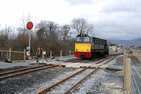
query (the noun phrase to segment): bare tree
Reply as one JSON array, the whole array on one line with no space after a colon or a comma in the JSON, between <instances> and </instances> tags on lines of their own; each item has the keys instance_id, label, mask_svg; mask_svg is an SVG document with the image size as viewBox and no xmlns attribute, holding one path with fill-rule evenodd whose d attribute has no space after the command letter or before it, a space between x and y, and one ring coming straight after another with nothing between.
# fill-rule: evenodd
<instances>
[{"instance_id":1,"label":"bare tree","mask_svg":"<svg viewBox=\"0 0 141 94\"><path fill-rule=\"evenodd\" d=\"M78 34L82 33L80 34L88 34L89 32L93 32L94 31L94 27L93 24L89 24L86 20L82 18L77 18L79 19L73 19L72 22L72 26L71 24L72 29L74 29Z\"/></svg>"},{"instance_id":2,"label":"bare tree","mask_svg":"<svg viewBox=\"0 0 141 94\"><path fill-rule=\"evenodd\" d=\"M37 38L39 39L43 39L44 37L44 30L42 28L38 30L37 33Z\"/></svg>"},{"instance_id":3,"label":"bare tree","mask_svg":"<svg viewBox=\"0 0 141 94\"><path fill-rule=\"evenodd\" d=\"M12 34L15 30L15 28L11 26L7 26L7 23L5 26L1 31L1 35L3 35L7 36L7 39L9 37L10 38Z\"/></svg>"},{"instance_id":4,"label":"bare tree","mask_svg":"<svg viewBox=\"0 0 141 94\"><path fill-rule=\"evenodd\" d=\"M65 40L71 37L68 35L70 30L70 26L69 25L65 25L61 27L61 34L63 38L63 40Z\"/></svg>"},{"instance_id":5,"label":"bare tree","mask_svg":"<svg viewBox=\"0 0 141 94\"><path fill-rule=\"evenodd\" d=\"M22 23L21 23L23 30L26 30L26 26L27 22L31 20L31 16L29 12L27 17L26 18L23 11L23 15L20 20L21 20Z\"/></svg>"},{"instance_id":6,"label":"bare tree","mask_svg":"<svg viewBox=\"0 0 141 94\"><path fill-rule=\"evenodd\" d=\"M0 36L0 42L2 42L3 47L6 47L11 46L11 42L12 38L14 38L12 35L12 34L15 30L15 28L14 27L5 25L5 26L6 27L2 28ZM15 36L15 35L14 34L14 36ZM11 40L10 41L10 39L11 39Z\"/></svg>"},{"instance_id":7,"label":"bare tree","mask_svg":"<svg viewBox=\"0 0 141 94\"><path fill-rule=\"evenodd\" d=\"M47 37L48 36L55 35L57 33L58 29L58 24L57 24L52 21L41 21L38 25L37 23L37 27L38 31L40 29L42 29L46 36Z\"/></svg>"}]
</instances>

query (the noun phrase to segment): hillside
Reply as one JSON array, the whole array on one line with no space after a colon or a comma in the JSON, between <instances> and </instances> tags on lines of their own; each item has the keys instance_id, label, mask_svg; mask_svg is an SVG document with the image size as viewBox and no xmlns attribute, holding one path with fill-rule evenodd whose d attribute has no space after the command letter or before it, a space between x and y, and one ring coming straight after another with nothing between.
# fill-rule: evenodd
<instances>
[{"instance_id":1,"label":"hillside","mask_svg":"<svg viewBox=\"0 0 141 94\"><path fill-rule=\"evenodd\" d=\"M141 38L136 38L138 39L128 40L110 40L109 38L108 42L109 41L116 44L123 45L134 45L134 47L140 46L141 44Z\"/></svg>"}]
</instances>

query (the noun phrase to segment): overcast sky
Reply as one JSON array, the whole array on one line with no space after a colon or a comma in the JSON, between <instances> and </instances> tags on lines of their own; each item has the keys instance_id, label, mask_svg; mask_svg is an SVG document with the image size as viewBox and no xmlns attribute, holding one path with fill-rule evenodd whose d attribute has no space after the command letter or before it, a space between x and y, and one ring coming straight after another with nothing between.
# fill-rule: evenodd
<instances>
[{"instance_id":1,"label":"overcast sky","mask_svg":"<svg viewBox=\"0 0 141 94\"><path fill-rule=\"evenodd\" d=\"M137 38L141 38L141 0L1 0L0 3L0 21L1 29L6 24L15 27L19 27L21 26L21 22L20 20L23 15L28 16L29 12L31 15L31 21L38 23L42 20L46 20L53 21L59 24L59 25L70 24L72 19L75 18L84 18L88 20L88 22L93 24L95 28L94 31L96 37L104 38L109 39L114 39L118 40L123 39L129 40Z\"/></svg>"}]
</instances>

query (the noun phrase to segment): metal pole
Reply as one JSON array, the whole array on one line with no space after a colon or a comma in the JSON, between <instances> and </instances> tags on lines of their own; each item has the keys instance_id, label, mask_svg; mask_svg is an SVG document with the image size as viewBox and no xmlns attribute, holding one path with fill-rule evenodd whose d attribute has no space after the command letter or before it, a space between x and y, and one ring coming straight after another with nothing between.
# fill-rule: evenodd
<instances>
[{"instance_id":1,"label":"metal pole","mask_svg":"<svg viewBox=\"0 0 141 94\"><path fill-rule=\"evenodd\" d=\"M29 30L29 57L28 58L30 64L30 46L31 34L30 35L31 30Z\"/></svg>"},{"instance_id":2,"label":"metal pole","mask_svg":"<svg viewBox=\"0 0 141 94\"><path fill-rule=\"evenodd\" d=\"M11 61L11 48L9 48L9 61Z\"/></svg>"},{"instance_id":3,"label":"metal pole","mask_svg":"<svg viewBox=\"0 0 141 94\"><path fill-rule=\"evenodd\" d=\"M25 53L26 55L26 49L24 49L24 61L26 61L25 55L26 57Z\"/></svg>"}]
</instances>

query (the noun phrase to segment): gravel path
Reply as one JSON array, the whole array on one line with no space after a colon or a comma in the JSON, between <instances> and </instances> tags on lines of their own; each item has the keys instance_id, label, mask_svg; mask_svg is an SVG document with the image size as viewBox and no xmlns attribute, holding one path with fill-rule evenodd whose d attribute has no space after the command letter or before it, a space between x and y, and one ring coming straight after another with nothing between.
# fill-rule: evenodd
<instances>
[{"instance_id":1,"label":"gravel path","mask_svg":"<svg viewBox=\"0 0 141 94\"><path fill-rule=\"evenodd\" d=\"M70 68L56 67L55 68L51 68L35 72L34 72L27 74L14 77L13 77L3 80L0 81L0 94L10 94L17 93L21 92L25 90L28 90L28 88L36 86L37 85L38 87L40 83L41 84L45 82L50 82L50 80L57 77L62 74L70 71L74 71L75 69ZM31 91L29 90L28 92L32 92L32 89ZM26 92L23 94L27 94L28 93Z\"/></svg>"}]
</instances>

